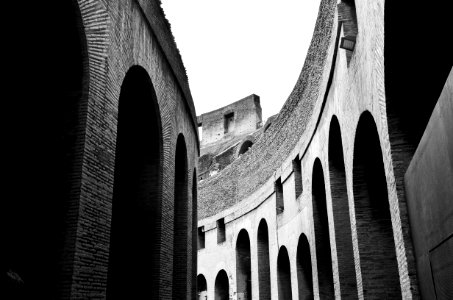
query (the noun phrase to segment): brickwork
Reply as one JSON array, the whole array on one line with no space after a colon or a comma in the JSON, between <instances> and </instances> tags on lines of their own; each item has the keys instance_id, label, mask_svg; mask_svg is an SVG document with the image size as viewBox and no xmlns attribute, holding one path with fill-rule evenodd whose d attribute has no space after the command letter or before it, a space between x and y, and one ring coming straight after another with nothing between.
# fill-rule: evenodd
<instances>
[{"instance_id":1,"label":"brickwork","mask_svg":"<svg viewBox=\"0 0 453 300\"><path fill-rule=\"evenodd\" d=\"M419 185L422 169L434 174L430 178L449 178L448 158L435 170L426 166L429 160L437 167L437 157L445 157L452 135L438 133L448 128L449 121L428 121L452 66L452 50L444 37L451 35L451 28L442 23L449 19L444 6L439 21L436 16L439 7L431 6L424 11L425 5L410 5L387 1L342 1L349 5L354 4L357 32L355 48L349 55L338 43L349 30L341 20L336 1L322 0L312 42L298 81L279 114L255 141L252 148L216 175L200 182L199 226L205 226L206 248L199 251L198 271L205 275L209 285L221 269L226 271L231 281L232 298L237 299L235 253L235 241L240 231L246 229L250 236L252 292L257 296L262 288L258 283L260 267L258 233L259 223L264 218L268 225L271 299L280 299L277 261L282 245L287 249L290 268L291 297L295 299L314 298L419 299L416 263L431 276L427 266L432 259L434 277L438 286L445 288L443 281L449 273L441 270L449 260L441 258L450 245L451 236L442 231L446 225L439 225L424 213L428 206L436 218L450 222L443 214L449 211L436 187L437 180L425 180ZM421 32L434 32L439 43L425 45L440 54L431 60L417 30L410 25L413 15L423 15L427 22ZM411 236L424 235L416 228L430 228L436 232L436 249L427 252L427 238L416 245L424 254L415 258ZM225 218L226 242L220 246L215 243L215 220ZM310 256L303 265L313 267L305 276L312 279L312 293L307 280L301 281L300 253ZM285 210L280 213L276 210L278 198L275 182L281 181ZM432 295L438 290L425 279L420 285ZM405 173L409 184L412 204L407 200L404 179ZM411 233L407 204L412 205L411 220L416 231ZM306 236L305 251L299 250L300 236ZM418 190L432 202L421 205ZM426 141L418 145L424 131ZM215 294L208 286L208 297ZM419 47L414 48L414 41L420 41ZM301 166L300 177L298 170L297 159ZM413 165L407 175L408 164ZM435 143L428 146L427 139Z\"/></svg>"},{"instance_id":2,"label":"brickwork","mask_svg":"<svg viewBox=\"0 0 453 300\"><path fill-rule=\"evenodd\" d=\"M4 110L15 113L21 111L18 124L6 137L8 144L15 145L7 155L12 160L4 167L11 176L6 184L17 196L2 204L1 211L10 216L3 218L9 226L3 226L7 254L1 258L1 281L15 280L12 290L2 289L0 298L10 299L9 292L29 298L70 299L106 299L109 265L111 251L119 250L119 266L127 259L132 261L130 278L122 283L129 287L135 279L136 294L143 293L157 299L170 299L172 295L175 153L177 135L182 133L186 139L188 171L196 169L199 150L195 111L183 65L159 1L110 1L98 0L56 1L12 4L23 17L22 26L13 28L15 46L5 67L10 76L6 84L16 96ZM197 233L190 230L187 239L187 288L195 296L195 252L192 248ZM141 68L141 74L134 84L145 94L149 95L147 104L140 103L139 92L123 99L122 88L128 86L129 72ZM187 228L196 228L196 204L189 195ZM115 237L128 242L135 251L115 247ZM130 175L130 180L117 179L120 171ZM152 275L144 274L142 268L150 267ZM154 286L150 277L159 278L158 285ZM187 188L192 187L193 178L188 178ZM129 203L122 201L130 191ZM24 39L24 27L31 34ZM150 202L148 195L157 195ZM117 199L117 189L123 191ZM148 84L140 84L147 77Z\"/></svg>"}]
</instances>

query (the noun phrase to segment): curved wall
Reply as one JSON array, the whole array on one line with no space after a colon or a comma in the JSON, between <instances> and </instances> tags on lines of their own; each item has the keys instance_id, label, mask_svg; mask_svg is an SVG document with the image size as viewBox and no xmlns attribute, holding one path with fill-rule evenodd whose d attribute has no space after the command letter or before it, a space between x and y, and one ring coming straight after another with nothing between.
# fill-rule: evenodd
<instances>
[{"instance_id":1,"label":"curved wall","mask_svg":"<svg viewBox=\"0 0 453 300\"><path fill-rule=\"evenodd\" d=\"M390 299L411 299L420 297L415 266L405 197L399 193L396 182L402 180L395 172L386 106L384 50L384 0L367 3L357 1L356 6L358 33L354 51L350 57L339 45L344 33L344 24L338 21L337 1L323 0L320 5L320 10L311 45L302 72L294 89L271 127L258 138L251 149L218 174L200 183L199 192L199 225L205 233L205 248L198 250L198 273L205 276L209 286L214 283L215 276L219 270L226 270L232 284L236 283L235 256L237 235L243 228L249 233L251 244L251 282L254 299L260 299L259 280L260 260L258 246L258 228L262 218L268 223L271 294L271 299L279 299L277 260L279 250L283 245L288 251L292 287L292 299L302 299L302 295L311 295L311 290L304 293L299 290L297 276L301 264L297 263L297 252L300 236L305 235L308 241L313 280L313 297L318 300L323 293L320 281L326 273L318 268L319 240L329 237L334 294L328 297L366 298L381 297L382 287L374 284L373 274L368 271L369 255L359 251L365 245L369 248L376 247L372 240L364 240L362 224L362 210L356 213L355 198L362 197L360 189L354 189L354 178L360 170L354 169L354 158L362 140L355 141L359 119L364 115L370 115L376 130L377 143L370 146L373 152L382 154L381 164L382 184L387 193L379 201L387 201L388 206L384 205L385 214L371 216L378 225L370 230L381 232L380 224L391 224L384 229L390 237L387 251L394 252L392 263L395 271L389 280L398 284L383 297ZM313 165L319 160L324 177L327 232L321 236L315 231L313 193ZM344 159L344 171L330 170L329 157L329 140L334 141L338 147L335 159ZM217 230L216 221L221 219L225 222L226 240L217 244L216 236ZM275 182L281 182L283 187L283 211L275 209L278 203ZM296 197L298 170L293 167L300 159L301 171L302 193ZM332 191L338 191L339 179L341 183L341 196L332 197ZM356 280L345 280L344 272L353 273ZM341 231L341 223L349 224L350 229ZM340 216L333 211L340 205L343 209ZM364 210L374 209L373 203L367 203ZM213 299L213 290L208 289L208 299ZM232 295L235 300L236 286L231 286ZM330 130L334 118L337 130ZM347 247L347 265L343 251Z\"/></svg>"}]
</instances>

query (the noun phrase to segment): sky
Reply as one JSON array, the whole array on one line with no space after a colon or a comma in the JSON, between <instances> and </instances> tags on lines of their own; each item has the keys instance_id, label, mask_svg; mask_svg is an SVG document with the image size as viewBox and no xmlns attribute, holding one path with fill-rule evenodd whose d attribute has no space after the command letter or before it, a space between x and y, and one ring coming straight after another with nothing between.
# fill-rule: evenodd
<instances>
[{"instance_id":1,"label":"sky","mask_svg":"<svg viewBox=\"0 0 453 300\"><path fill-rule=\"evenodd\" d=\"M162 0L162 6L169 22L189 78L189 83L197 115L214 110L253 94L260 96L264 122L270 116L278 113L291 92L300 74L312 36L318 12L320 0Z\"/></svg>"}]
</instances>

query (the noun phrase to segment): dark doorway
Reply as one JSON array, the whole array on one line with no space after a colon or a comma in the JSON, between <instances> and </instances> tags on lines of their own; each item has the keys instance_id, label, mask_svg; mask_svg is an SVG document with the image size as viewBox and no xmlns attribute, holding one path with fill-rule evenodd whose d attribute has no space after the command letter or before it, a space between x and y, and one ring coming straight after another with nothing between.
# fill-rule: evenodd
<instances>
[{"instance_id":1,"label":"dark doorway","mask_svg":"<svg viewBox=\"0 0 453 300\"><path fill-rule=\"evenodd\" d=\"M279 300L292 300L291 279L291 274L289 257L287 252L286 247L282 246L279 251L277 263L277 268L278 290L278 296Z\"/></svg>"},{"instance_id":2,"label":"dark doorway","mask_svg":"<svg viewBox=\"0 0 453 300\"><path fill-rule=\"evenodd\" d=\"M264 300L271 299L271 293L270 286L271 288L270 277L270 269L269 246L269 238L268 227L266 222L263 218L260 222L258 229L258 236L257 240L258 252L258 260L259 294L259 299Z\"/></svg>"},{"instance_id":3,"label":"dark doorway","mask_svg":"<svg viewBox=\"0 0 453 300\"><path fill-rule=\"evenodd\" d=\"M4 196L0 204L2 248L0 260L0 299L58 299L68 296L72 278L75 236L78 216L78 203L80 195L81 170L84 147L84 133L89 79L88 72L87 44L77 1L48 0L50 1L12 2L7 4L15 7L4 10L17 15L17 21L5 33L9 46L5 48L5 59L2 66L3 76L3 142L4 164L3 190Z\"/></svg>"},{"instance_id":4,"label":"dark doorway","mask_svg":"<svg viewBox=\"0 0 453 300\"><path fill-rule=\"evenodd\" d=\"M207 298L207 283L205 277L201 274L200 273L197 277L197 295L198 295L197 299L200 300L206 300Z\"/></svg>"},{"instance_id":5,"label":"dark doorway","mask_svg":"<svg viewBox=\"0 0 453 300\"><path fill-rule=\"evenodd\" d=\"M351 299L356 299L358 296L352 242L351 227L349 210L348 195L346 184L346 179L343 152L342 139L340 125L336 116L332 116L329 135L329 165L332 205L332 210L334 218L338 266L339 272L340 286L342 298Z\"/></svg>"},{"instance_id":6,"label":"dark doorway","mask_svg":"<svg viewBox=\"0 0 453 300\"><path fill-rule=\"evenodd\" d=\"M174 231L173 235L174 239L173 248L173 299L178 300L187 298L187 289L188 267L189 262L188 257L188 176L187 151L184 137L181 133L178 137L176 146L175 169L174 198Z\"/></svg>"},{"instance_id":7,"label":"dark doorway","mask_svg":"<svg viewBox=\"0 0 453 300\"><path fill-rule=\"evenodd\" d=\"M248 234L246 230L242 229L239 233L236 246L236 269L237 285L236 283L238 297L242 297L242 299L247 300L253 299L252 298L251 269L250 239Z\"/></svg>"},{"instance_id":8,"label":"dark doorway","mask_svg":"<svg viewBox=\"0 0 453 300\"><path fill-rule=\"evenodd\" d=\"M110 240L110 255L109 259L107 297L111 299L142 298L157 298L159 283L159 255L161 234L159 230L162 192L162 162L161 153L162 141L159 109L153 86L147 73L142 67L134 66L128 71L122 84L119 102L119 109L115 167L114 190L112 209L112 220Z\"/></svg>"},{"instance_id":9,"label":"dark doorway","mask_svg":"<svg viewBox=\"0 0 453 300\"><path fill-rule=\"evenodd\" d=\"M356 225L359 250L363 290L365 299L401 299L401 293L391 218L390 214L386 179L379 137L373 117L369 112L364 112L361 116L357 128L354 147L353 180Z\"/></svg>"},{"instance_id":10,"label":"dark doorway","mask_svg":"<svg viewBox=\"0 0 453 300\"><path fill-rule=\"evenodd\" d=\"M313 216L316 246L318 277L320 298L325 299L334 299L334 291L332 267L331 252L329 228L327 209L326 201L325 184L322 166L318 157L314 163L313 169L312 194Z\"/></svg>"},{"instance_id":11,"label":"dark doorway","mask_svg":"<svg viewBox=\"0 0 453 300\"><path fill-rule=\"evenodd\" d=\"M309 300L313 299L313 280L311 260L311 255L310 246L307 238L305 234L301 234L299 238L298 246L297 251L297 274L298 282L299 300Z\"/></svg>"},{"instance_id":12,"label":"dark doorway","mask_svg":"<svg viewBox=\"0 0 453 300\"><path fill-rule=\"evenodd\" d=\"M227 274L224 270L220 270L215 280L215 300L229 300L229 280Z\"/></svg>"}]
</instances>

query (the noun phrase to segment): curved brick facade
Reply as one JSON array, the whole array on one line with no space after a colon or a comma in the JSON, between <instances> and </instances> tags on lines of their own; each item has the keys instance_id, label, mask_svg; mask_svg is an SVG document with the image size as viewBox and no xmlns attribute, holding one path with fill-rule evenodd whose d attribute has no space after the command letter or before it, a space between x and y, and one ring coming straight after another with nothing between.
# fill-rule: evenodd
<instances>
[{"instance_id":1,"label":"curved brick facade","mask_svg":"<svg viewBox=\"0 0 453 300\"><path fill-rule=\"evenodd\" d=\"M11 175L6 184L8 194L16 193L16 198L1 202L7 226L1 226L7 251L1 258L1 299L97 299L129 297L138 298L146 296L150 299L195 298L196 289L196 231L196 173L199 151L196 116L184 67L168 23L158 1L55 0L23 5L11 11L21 12L22 24L13 29L15 46L6 65L8 91L17 95L5 110L22 112L21 122L6 136L8 143L18 146L7 153L11 160L4 168ZM176 144L185 144L176 152ZM28 175L19 180L21 172ZM187 174L175 174L175 169ZM174 250L174 240L180 244ZM29 69L27 76L21 73Z\"/></svg>"},{"instance_id":2,"label":"curved brick facade","mask_svg":"<svg viewBox=\"0 0 453 300\"><path fill-rule=\"evenodd\" d=\"M437 33L439 45L433 46L442 56L434 67L429 64L430 58L420 58L425 52L407 46L406 52L400 51L404 44L394 35L405 30L408 19L403 5L375 2L344 1L337 6L337 1L322 0L313 38L300 76L293 91L271 126L254 142L253 147L216 175L199 183L199 236L203 237L204 246L198 249L198 273L207 278L207 299L216 299L215 278L222 269L228 273L230 299L260 299L303 298L387 299L431 297L435 291L447 299L452 292L447 280L451 277L450 258L442 251L451 251L452 229L451 205L446 204L452 192L451 184L441 196L434 181L444 182L453 175L453 166L447 163L438 171L428 168L434 180L417 190L425 196L416 196L411 183L419 182L427 165L436 164L438 157L453 157L453 129L451 121L445 121L451 116L453 100L451 86L453 80L451 47L439 36L451 34L451 30L444 29ZM244 290L237 272L238 236L245 229L249 236L251 261L250 291ZM407 110L414 115L406 117L403 107L411 102L395 99L406 94L414 98L419 108ZM422 241L430 235L419 227L417 220L424 221L425 226L439 232L429 245ZM268 253L262 250L262 232L259 228L264 219L268 229ZM426 18L434 23L426 28L444 28L434 8ZM289 271L281 266L281 251L288 252ZM417 100L417 92L409 87L410 82L420 82L419 91L424 97ZM270 278L270 292L260 283L268 271ZM418 79L425 71L440 72L431 78ZM427 279L419 280L426 271L434 277L434 284ZM346 45L347 40L355 42L354 51L345 50ZM435 217L425 211L427 205L436 207ZM408 11L422 13L423 7L410 7ZM436 261L438 269L429 270L429 261ZM263 265L263 258L268 255L269 271ZM443 225L434 226L437 217L443 220ZM398 67L397 61L409 69L404 72ZM224 232L225 239L218 240L218 232ZM446 143L436 139L442 135L446 137ZM430 253L441 247L436 256ZM416 68L418 57L422 69ZM430 200L429 204L423 202L423 197ZM415 38L416 34L411 32L408 36ZM402 85L393 84L399 79ZM404 74L408 78L395 77Z\"/></svg>"}]
</instances>

